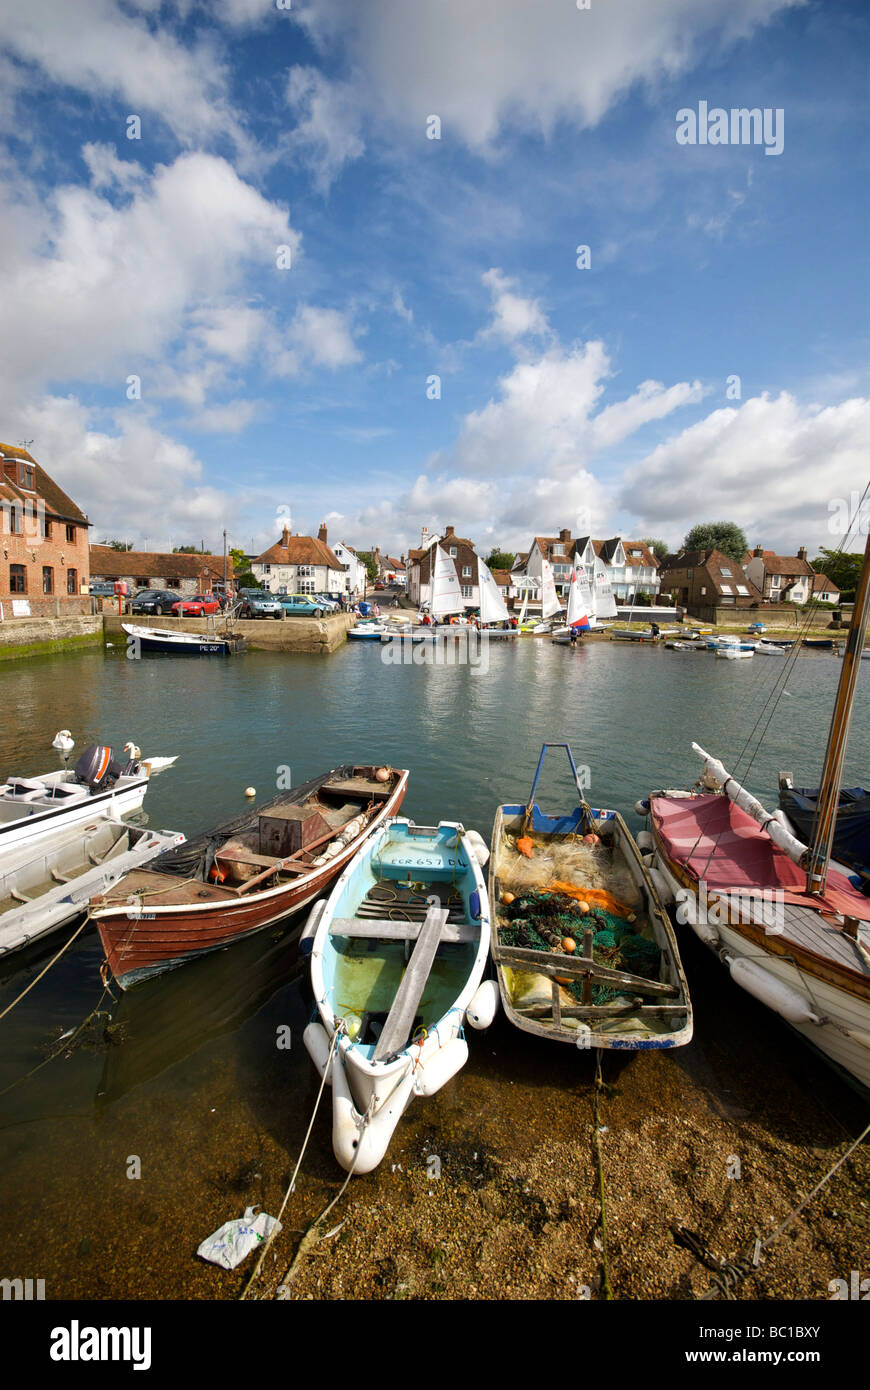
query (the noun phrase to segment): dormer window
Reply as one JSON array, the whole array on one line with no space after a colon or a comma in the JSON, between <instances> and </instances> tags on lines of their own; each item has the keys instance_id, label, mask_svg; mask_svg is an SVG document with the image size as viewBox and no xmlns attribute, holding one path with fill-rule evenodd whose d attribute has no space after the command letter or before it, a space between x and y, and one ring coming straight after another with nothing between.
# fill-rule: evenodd
<instances>
[{"instance_id":1,"label":"dormer window","mask_svg":"<svg viewBox=\"0 0 870 1390\"><path fill-rule=\"evenodd\" d=\"M720 567L720 572L723 577L732 578L732 573L731 569L723 566L724 567Z\"/></svg>"},{"instance_id":2,"label":"dormer window","mask_svg":"<svg viewBox=\"0 0 870 1390\"><path fill-rule=\"evenodd\" d=\"M565 555L565 548L563 544L554 544L551 549L553 555Z\"/></svg>"},{"instance_id":3,"label":"dormer window","mask_svg":"<svg viewBox=\"0 0 870 1390\"><path fill-rule=\"evenodd\" d=\"M34 473L33 466L22 462L19 467L19 484L25 489L30 491L34 490Z\"/></svg>"},{"instance_id":4,"label":"dormer window","mask_svg":"<svg viewBox=\"0 0 870 1390\"><path fill-rule=\"evenodd\" d=\"M449 549L449 554L451 558L455 559L458 553L457 548L458 547L452 546Z\"/></svg>"}]
</instances>

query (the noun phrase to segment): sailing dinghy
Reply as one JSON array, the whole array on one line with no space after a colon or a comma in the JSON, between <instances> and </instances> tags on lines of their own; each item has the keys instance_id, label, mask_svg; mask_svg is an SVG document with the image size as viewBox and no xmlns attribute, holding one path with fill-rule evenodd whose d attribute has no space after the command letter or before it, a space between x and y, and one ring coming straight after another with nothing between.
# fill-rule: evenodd
<instances>
[{"instance_id":1,"label":"sailing dinghy","mask_svg":"<svg viewBox=\"0 0 870 1390\"><path fill-rule=\"evenodd\" d=\"M415 1095L432 1096L460 1070L469 1056L463 1026L488 1027L498 1002L493 981L483 982L490 945L489 905L478 855L488 853L480 837L451 821L424 828L403 817L383 823L344 869L327 900L315 904L299 946L311 954L311 979L318 1017L305 1029L304 1043L318 1071L333 1087L333 1150L342 1167L357 1174L368 1173L382 1161L399 1119Z\"/></svg>"},{"instance_id":2,"label":"sailing dinghy","mask_svg":"<svg viewBox=\"0 0 870 1390\"><path fill-rule=\"evenodd\" d=\"M558 644L570 645L572 641L572 634L576 632L575 643L578 635L590 631L590 610L593 604L592 592L584 566L575 560L572 569L567 608L567 626L554 630L551 641Z\"/></svg>"},{"instance_id":3,"label":"sailing dinghy","mask_svg":"<svg viewBox=\"0 0 870 1390\"><path fill-rule=\"evenodd\" d=\"M588 806L571 750L567 744L543 744L528 802L500 805L493 830L489 883L494 923L492 953L504 1010L514 1026L541 1037L585 1047L639 1050L673 1048L690 1042L693 1030L692 1007L673 929L653 880L622 817L615 811ZM546 753L552 747L566 750L580 800L578 805L555 815L545 815L534 801Z\"/></svg>"}]
</instances>

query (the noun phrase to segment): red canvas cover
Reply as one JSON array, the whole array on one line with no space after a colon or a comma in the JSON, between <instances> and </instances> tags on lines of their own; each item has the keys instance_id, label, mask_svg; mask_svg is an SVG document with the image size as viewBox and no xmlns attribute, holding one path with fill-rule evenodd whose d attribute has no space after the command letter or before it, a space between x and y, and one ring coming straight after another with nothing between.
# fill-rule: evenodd
<instances>
[{"instance_id":1,"label":"red canvas cover","mask_svg":"<svg viewBox=\"0 0 870 1390\"><path fill-rule=\"evenodd\" d=\"M851 886L844 875L833 869L829 869L825 897L810 896L805 892L806 873L774 844L758 823L725 795L711 793L688 798L672 799L662 796L650 797L650 809L654 825L670 858L697 880L704 880L708 890L782 890L786 902L845 914L870 922L870 899Z\"/></svg>"}]
</instances>

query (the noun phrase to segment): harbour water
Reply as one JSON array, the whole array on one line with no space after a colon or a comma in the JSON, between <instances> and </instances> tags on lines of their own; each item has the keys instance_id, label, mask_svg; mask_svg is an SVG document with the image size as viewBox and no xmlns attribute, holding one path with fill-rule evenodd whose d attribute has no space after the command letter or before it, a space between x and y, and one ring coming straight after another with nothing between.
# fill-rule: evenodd
<instances>
[{"instance_id":1,"label":"harbour water","mask_svg":"<svg viewBox=\"0 0 870 1390\"><path fill-rule=\"evenodd\" d=\"M91 652L19 663L1 671L0 772L37 773L56 765L50 743L58 727L72 730L78 753L91 742L137 742L144 755L179 755L176 767L155 777L144 804L152 825L194 833L241 810L248 785L265 800L290 768L294 784L344 761L387 763L412 770L403 812L422 824L457 818L489 838L496 805L526 796L543 740L567 741L589 773L589 801L621 810L637 830L634 802L657 786L690 786L701 768L689 745L695 738L773 807L779 770L792 770L799 785L817 784L840 662L824 654L799 657L774 710L770 696L783 661L718 662L708 655L600 643L576 650L526 638L491 644L487 668L384 663L379 644L349 644L330 658L250 653L238 660L126 659L122 651ZM301 1039L312 1008L305 978L284 926L114 998L102 990L97 933L87 930L0 1025L0 1273L46 1279L47 1297L235 1297L245 1272L220 1273L194 1257L200 1239L251 1204L276 1213L305 1132L318 1087ZM472 1037L470 1065L442 1093L412 1106L381 1169L351 1188L363 1231L375 1213L400 1250L407 1213L417 1211L414 1241L435 1222L421 1287L398 1268L352 1280L321 1265L307 1291L332 1296L403 1296L403 1288L422 1296L497 1295L487 1281L487 1251L476 1257L477 1285L453 1247L451 1203L492 1196L492 1230L520 1229L528 1202L550 1203L541 1154L587 1155L594 1067L590 1057L520 1035L499 1020L489 1034ZM726 1155L742 1123L746 1146L786 1145L782 1169L806 1181L865 1111L859 1101L776 1020L739 990L695 940L680 939L695 1007L696 1040L681 1052L611 1061L608 1123L616 1147L652 1143L650 1128L671 1110L676 1124L691 1123ZM342 1175L331 1154L328 1105L321 1111L286 1223L283 1270L305 1224L337 1189ZM64 932L0 972L0 1011L39 973L66 936ZM846 770L847 784L868 784L870 707L858 692ZM520 1256L503 1292L573 1296L565 1271L535 1273ZM621 1296L685 1296L688 1274L679 1262L647 1287L625 1256ZM806 1280L824 1277L825 1260L804 1278L786 1267L768 1274L767 1296L826 1296ZM538 797L544 807L573 804L567 761L555 755ZM95 1011L88 1045L49 1058L52 1041ZM657 1146L664 1169L656 1192L674 1181L673 1134ZM433 1185L428 1159L434 1152L451 1181ZM746 742L767 724L764 742L750 759ZM665 1210L656 1239L672 1250ZM576 1189L581 1211L588 1196L582 1178ZM787 1205L787 1185L768 1205ZM734 1237L752 1224L742 1212ZM289 1026L290 1049L275 1042Z\"/></svg>"}]
</instances>

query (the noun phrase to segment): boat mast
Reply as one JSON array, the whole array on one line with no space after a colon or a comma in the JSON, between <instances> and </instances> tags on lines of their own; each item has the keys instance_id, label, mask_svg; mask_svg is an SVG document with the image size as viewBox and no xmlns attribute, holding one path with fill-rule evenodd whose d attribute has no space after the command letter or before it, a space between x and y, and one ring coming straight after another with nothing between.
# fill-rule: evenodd
<instances>
[{"instance_id":1,"label":"boat mast","mask_svg":"<svg viewBox=\"0 0 870 1390\"><path fill-rule=\"evenodd\" d=\"M868 534L862 571L856 594L829 734L814 824L814 832L807 863L806 889L808 894L820 895L824 893L832 849L847 742L859 671L862 651L870 614L870 534Z\"/></svg>"}]
</instances>

